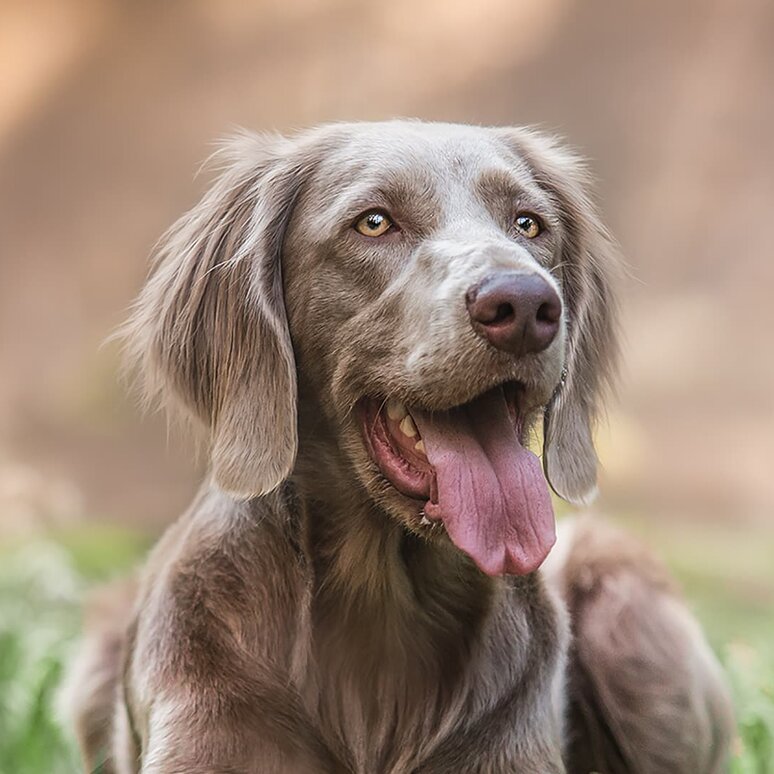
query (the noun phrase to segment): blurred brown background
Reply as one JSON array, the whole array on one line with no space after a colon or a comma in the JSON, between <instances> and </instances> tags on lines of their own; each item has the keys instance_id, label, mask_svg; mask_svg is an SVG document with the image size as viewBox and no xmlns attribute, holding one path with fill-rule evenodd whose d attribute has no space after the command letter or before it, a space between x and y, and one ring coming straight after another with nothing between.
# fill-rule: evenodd
<instances>
[{"instance_id":1,"label":"blurred brown background","mask_svg":"<svg viewBox=\"0 0 774 774\"><path fill-rule=\"evenodd\" d=\"M631 270L623 291L626 364L621 394L599 439L605 471L602 508L662 526L725 524L754 542L774 529L774 355L772 220L774 216L774 3L764 0L618 2L614 0L400 0L369 4L345 0L254 1L220 0L0 0L0 534L34 531L70 521L130 524L156 532L190 500L198 474L186 441L170 437L162 417L142 418L117 376L118 354L112 345L100 347L141 285L154 239L203 191L208 177L193 177L214 139L235 127L287 130L327 120L405 116L489 124L534 123L559 133L593 161L600 203ZM774 590L756 580L755 591L770 603Z\"/></svg>"}]
</instances>

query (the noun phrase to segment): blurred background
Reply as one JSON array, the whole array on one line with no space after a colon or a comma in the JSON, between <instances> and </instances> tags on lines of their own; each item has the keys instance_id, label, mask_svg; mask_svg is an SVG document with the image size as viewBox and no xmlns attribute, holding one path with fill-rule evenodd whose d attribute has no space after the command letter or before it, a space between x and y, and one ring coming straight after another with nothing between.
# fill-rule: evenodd
<instances>
[{"instance_id":1,"label":"blurred background","mask_svg":"<svg viewBox=\"0 0 774 774\"><path fill-rule=\"evenodd\" d=\"M205 189L209 177L194 175L216 139L238 126L286 131L330 120L406 117L484 124L535 124L561 135L592 162L600 205L630 270L622 289L625 363L620 395L598 437L604 470L599 510L643 536L670 564L732 675L740 706L739 771L764 772L774 758L774 346L772 219L774 215L774 4L769 0L653 0L623 3L612 0L397 0L382 4L342 0L0 0L0 773L74 771L68 740L56 728L54 703L61 666L74 648L81 594L96 581L126 571L191 499L201 473L188 442L169 433L163 416L143 416L118 376L119 353L103 341L123 319L146 274L152 243Z\"/></svg>"}]
</instances>

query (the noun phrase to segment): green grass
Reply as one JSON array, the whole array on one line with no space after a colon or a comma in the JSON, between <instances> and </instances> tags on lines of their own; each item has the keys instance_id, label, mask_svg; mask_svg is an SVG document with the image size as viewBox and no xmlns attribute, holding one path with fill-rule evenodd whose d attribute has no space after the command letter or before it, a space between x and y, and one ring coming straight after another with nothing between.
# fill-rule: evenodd
<instances>
[{"instance_id":1,"label":"green grass","mask_svg":"<svg viewBox=\"0 0 774 774\"><path fill-rule=\"evenodd\" d=\"M73 655L80 628L80 602L86 589L93 583L127 571L143 555L148 540L129 531L88 527L62 535L58 539L6 546L0 549L0 774L72 774L80 770L72 740L62 728L57 707L58 690L65 667Z\"/></svg>"},{"instance_id":2,"label":"green grass","mask_svg":"<svg viewBox=\"0 0 774 774\"><path fill-rule=\"evenodd\" d=\"M774 770L774 664L770 658L765 658L760 650L756 650L745 644L738 642L727 647L726 667L735 696L739 733L736 747L737 756L732 765L732 774L768 774Z\"/></svg>"},{"instance_id":3,"label":"green grass","mask_svg":"<svg viewBox=\"0 0 774 774\"><path fill-rule=\"evenodd\" d=\"M68 553L58 545L46 543L31 545L4 555L0 567L0 774L63 774L78 770L73 749L57 722L55 707L56 691L77 634L79 625L78 602L83 586Z\"/></svg>"},{"instance_id":4,"label":"green grass","mask_svg":"<svg viewBox=\"0 0 774 774\"><path fill-rule=\"evenodd\" d=\"M65 667L77 646L80 618L79 602L85 590L98 581L126 571L143 556L149 540L130 531L88 527L43 541L0 547L0 774L72 774L80 770L72 741L58 721L57 690ZM772 615L774 536L725 527L691 524L651 524L631 519L625 525L643 536L664 556L680 580L691 605L698 614L727 669L736 700L739 728L732 774L774 774L774 619Z\"/></svg>"}]
</instances>

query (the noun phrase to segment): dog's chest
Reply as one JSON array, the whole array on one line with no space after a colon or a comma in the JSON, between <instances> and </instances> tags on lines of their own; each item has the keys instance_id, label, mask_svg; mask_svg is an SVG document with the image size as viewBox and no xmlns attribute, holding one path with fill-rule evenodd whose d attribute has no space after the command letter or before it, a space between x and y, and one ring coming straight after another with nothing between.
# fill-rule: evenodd
<instances>
[{"instance_id":1,"label":"dog's chest","mask_svg":"<svg viewBox=\"0 0 774 774\"><path fill-rule=\"evenodd\" d=\"M529 652L535 645L524 626L524 618L508 610L495 610L474 626L450 622L440 629L423 620L403 621L389 614L358 617L358 625L341 626L341 619L319 621L302 689L306 704L327 743L354 772L400 774L418 769L442 749L454 746L478 723L491 727L484 718L491 708L511 699L516 689L539 677L528 673ZM513 730L507 723L502 725L502 745L506 747Z\"/></svg>"},{"instance_id":2,"label":"dog's chest","mask_svg":"<svg viewBox=\"0 0 774 774\"><path fill-rule=\"evenodd\" d=\"M460 726L473 691L470 675L465 672L453 677L444 673L443 669L418 652L413 662L409 653L403 656L383 651L375 658L358 659L357 654L340 652L317 655L305 692L306 701L326 741L345 758L355 772L383 772L396 774L413 770L447 737Z\"/></svg>"}]
</instances>

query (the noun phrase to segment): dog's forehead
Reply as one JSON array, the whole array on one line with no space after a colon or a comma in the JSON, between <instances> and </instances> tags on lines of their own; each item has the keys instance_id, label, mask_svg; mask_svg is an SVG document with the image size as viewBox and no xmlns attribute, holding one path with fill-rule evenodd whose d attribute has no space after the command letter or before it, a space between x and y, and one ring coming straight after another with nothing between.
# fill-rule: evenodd
<instances>
[{"instance_id":1,"label":"dog's forehead","mask_svg":"<svg viewBox=\"0 0 774 774\"><path fill-rule=\"evenodd\" d=\"M530 177L526 164L490 129L465 125L403 121L341 125L332 128L332 137L319 161L320 167L326 179L331 179L331 175L340 182L390 179L413 175L426 183L434 182L440 184L451 179L474 181L483 173L501 170L522 178L526 184Z\"/></svg>"}]
</instances>

